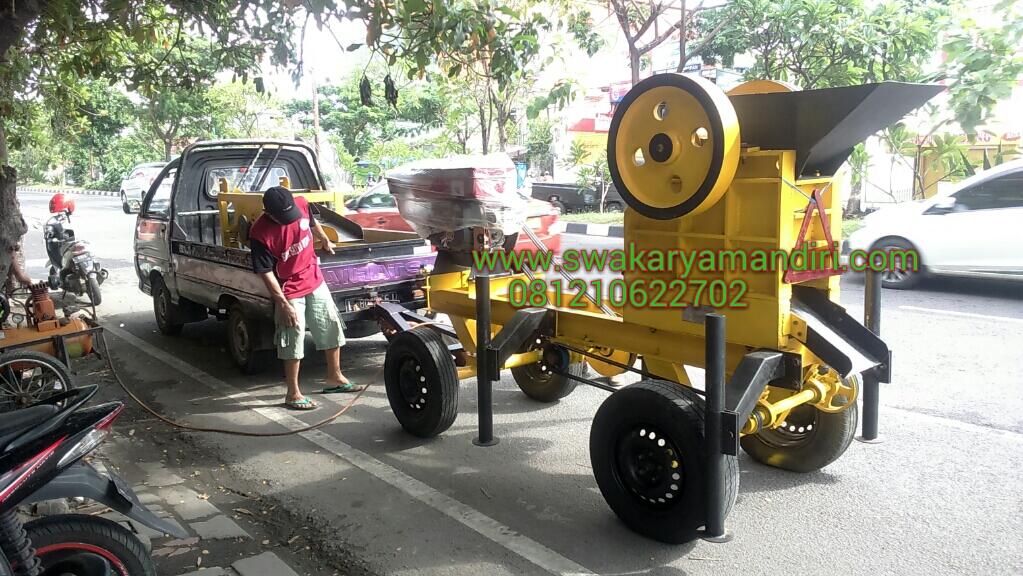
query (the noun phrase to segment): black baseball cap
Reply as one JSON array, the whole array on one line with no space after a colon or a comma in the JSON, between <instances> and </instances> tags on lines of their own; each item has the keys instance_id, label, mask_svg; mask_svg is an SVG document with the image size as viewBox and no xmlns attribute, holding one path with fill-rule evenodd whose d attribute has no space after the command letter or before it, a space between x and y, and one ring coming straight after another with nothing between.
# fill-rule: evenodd
<instances>
[{"instance_id":1,"label":"black baseball cap","mask_svg":"<svg viewBox=\"0 0 1023 576\"><path fill-rule=\"evenodd\" d=\"M301 218L301 213L295 203L292 193L288 189L279 186L270 188L263 193L263 205L266 212L276 221L281 224L289 224Z\"/></svg>"}]
</instances>

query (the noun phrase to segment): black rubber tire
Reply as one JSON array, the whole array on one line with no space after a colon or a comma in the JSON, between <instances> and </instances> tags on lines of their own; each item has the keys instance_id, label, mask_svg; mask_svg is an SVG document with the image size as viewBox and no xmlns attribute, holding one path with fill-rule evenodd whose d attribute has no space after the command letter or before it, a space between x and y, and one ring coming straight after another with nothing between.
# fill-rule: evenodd
<instances>
[{"instance_id":1,"label":"black rubber tire","mask_svg":"<svg viewBox=\"0 0 1023 576\"><path fill-rule=\"evenodd\" d=\"M566 207L564 203L560 201L561 200L556 198L549 200L551 205L558 209L561 214L566 214L567 212Z\"/></svg>"},{"instance_id":2,"label":"black rubber tire","mask_svg":"<svg viewBox=\"0 0 1023 576\"><path fill-rule=\"evenodd\" d=\"M79 514L49 516L27 523L25 528L41 561L44 573L65 573L57 568L71 550L47 550L53 546L81 544L89 546L93 552L108 559L118 576L157 576L154 562L142 543L131 531L117 523L100 517ZM119 570L118 563L123 567L123 571Z\"/></svg>"},{"instance_id":3,"label":"black rubber tire","mask_svg":"<svg viewBox=\"0 0 1023 576\"><path fill-rule=\"evenodd\" d=\"M616 201L607 201L604 206L604 211L611 213L620 213L624 210L623 206L620 202Z\"/></svg>"},{"instance_id":4,"label":"black rubber tire","mask_svg":"<svg viewBox=\"0 0 1023 576\"><path fill-rule=\"evenodd\" d=\"M918 285L924 276L923 262L918 262L918 271L899 271L899 275L889 272L881 271L881 277L882 287L891 289L904 290L912 289ZM877 250L884 251L892 249L905 250L916 250L912 243L903 238L897 237L886 237L879 240L871 247L871 251Z\"/></svg>"},{"instance_id":5,"label":"black rubber tire","mask_svg":"<svg viewBox=\"0 0 1023 576\"><path fill-rule=\"evenodd\" d=\"M127 201L126 196L122 190L120 196L122 207L122 211L126 214L130 214L132 213L130 205Z\"/></svg>"},{"instance_id":6,"label":"black rubber tire","mask_svg":"<svg viewBox=\"0 0 1023 576\"><path fill-rule=\"evenodd\" d=\"M60 382L62 388L58 389L48 385L48 390L54 394L40 395L32 400L32 403L46 398L75 388L75 384L68 368L62 361L49 354L31 350L18 350L0 354L0 367L12 360L26 360L44 366L56 375ZM5 411L6 404L0 404L0 413ZM28 404L17 407L25 408Z\"/></svg>"},{"instance_id":7,"label":"black rubber tire","mask_svg":"<svg viewBox=\"0 0 1023 576\"><path fill-rule=\"evenodd\" d=\"M793 434L776 430L765 430L759 433L742 437L740 443L744 451L754 459L766 465L790 471L805 473L819 470L838 459L850 446L856 434L858 419L858 405L853 401L846 410L836 413L822 412L811 406L798 407L790 414L790 418L796 415L796 410L812 411L813 433ZM792 440L798 436L802 438Z\"/></svg>"},{"instance_id":8,"label":"black rubber tire","mask_svg":"<svg viewBox=\"0 0 1023 576\"><path fill-rule=\"evenodd\" d=\"M567 396L575 389L577 382L563 375L559 375L542 369L542 363L536 363L511 368L511 372L516 383L522 391L531 399L545 403L555 402ZM585 362L569 363L568 372L573 375L579 377L585 376L587 369ZM519 352L525 352L536 348L536 337L531 337Z\"/></svg>"},{"instance_id":9,"label":"black rubber tire","mask_svg":"<svg viewBox=\"0 0 1023 576\"><path fill-rule=\"evenodd\" d=\"M441 335L428 327L419 327L397 334L388 344L384 367L384 381L389 403L394 414L404 429L415 436L426 438L433 437L447 430L454 422L457 415L459 384L456 365ZM415 382L414 373L419 373L419 381Z\"/></svg>"},{"instance_id":10,"label":"black rubber tire","mask_svg":"<svg viewBox=\"0 0 1023 576\"><path fill-rule=\"evenodd\" d=\"M251 318L246 314L243 306L236 302L230 306L228 316L228 349L234 362L244 374L258 374L266 369L273 355L258 349L255 344L261 341L261 332L264 328L261 323Z\"/></svg>"},{"instance_id":11,"label":"black rubber tire","mask_svg":"<svg viewBox=\"0 0 1023 576\"><path fill-rule=\"evenodd\" d=\"M676 544L693 540L705 522L705 477L704 402L695 392L680 385L661 380L647 379L617 391L604 401L595 415L590 432L590 457L595 479L605 500L618 517L633 531L662 542ZM653 482L641 489L658 495L664 489L664 498L646 500L636 479L641 473L622 464L628 454L636 454L635 462L642 466L654 462ZM739 475L737 458L729 456L725 470L725 494L728 511L733 506L738 491ZM627 451L629 447L647 441L653 429L659 430L661 435L650 439L651 447L641 454ZM658 458L677 463L677 467L657 465ZM657 445L663 439L667 444Z\"/></svg>"},{"instance_id":12,"label":"black rubber tire","mask_svg":"<svg viewBox=\"0 0 1023 576\"><path fill-rule=\"evenodd\" d=\"M87 278L86 291L88 297L93 306L99 306L102 301L102 295L100 287L100 282L97 273L89 273Z\"/></svg>"},{"instance_id":13,"label":"black rubber tire","mask_svg":"<svg viewBox=\"0 0 1023 576\"><path fill-rule=\"evenodd\" d=\"M165 335L178 335L182 330L184 323L180 318L181 315L178 306L172 302L169 291L162 281L155 281L152 288L154 304L154 313L158 327L161 333Z\"/></svg>"}]
</instances>

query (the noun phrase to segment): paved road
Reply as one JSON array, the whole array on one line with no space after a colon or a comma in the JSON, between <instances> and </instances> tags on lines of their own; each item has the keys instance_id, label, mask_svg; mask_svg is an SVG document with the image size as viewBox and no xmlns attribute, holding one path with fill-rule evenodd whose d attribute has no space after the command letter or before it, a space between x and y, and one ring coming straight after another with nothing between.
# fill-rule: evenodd
<instances>
[{"instance_id":1,"label":"paved road","mask_svg":"<svg viewBox=\"0 0 1023 576\"><path fill-rule=\"evenodd\" d=\"M484 450L470 444L476 428L474 383L463 385L458 421L446 434L426 442L402 434L389 410L379 374L386 345L380 337L351 341L343 353L348 375L372 386L357 407L335 424L297 436L263 440L206 436L194 438L194 446L232 464L229 473L264 486L267 494L332 537L333 544L361 557L374 572L392 574L527 574L542 573L663 574L794 573L1023 574L1023 489L1015 478L1023 465L1023 296L1018 288L962 282L931 282L916 292L884 292L884 335L896 351L895 382L882 390L882 445L853 444L844 457L820 472L801 476L762 466L742 456L740 497L728 521L737 538L724 546L701 542L666 547L625 530L605 505L592 478L587 448L590 420L606 393L584 387L556 405L540 405L525 399L508 376L497 385L495 394L498 446ZM274 407L282 394L279 371L249 378L238 374L226 356L223 324L211 321L186 327L181 337L169 338L156 333L149 300L136 290L130 261L133 218L122 214L113 198L79 198L79 235L94 241L96 254L113 270L101 311L114 336L116 363L145 397L166 412L195 422L270 431L310 424L334 411L345 398L321 398L326 409L297 415ZM862 306L862 282L851 277L843 281L844 301L853 310ZM45 198L22 194L23 207L30 220L44 217ZM308 391L323 374L323 360L312 355L303 368ZM39 231L27 238L30 260L41 258ZM569 236L566 247L592 241Z\"/></svg>"}]
</instances>

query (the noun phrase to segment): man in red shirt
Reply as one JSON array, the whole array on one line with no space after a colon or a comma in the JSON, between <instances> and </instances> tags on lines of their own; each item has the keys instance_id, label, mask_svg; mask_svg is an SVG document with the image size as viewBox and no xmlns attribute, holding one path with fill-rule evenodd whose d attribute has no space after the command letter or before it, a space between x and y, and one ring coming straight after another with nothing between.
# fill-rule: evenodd
<instances>
[{"instance_id":1,"label":"man in red shirt","mask_svg":"<svg viewBox=\"0 0 1023 576\"><path fill-rule=\"evenodd\" d=\"M318 349L325 351L327 368L327 391L353 391L354 387L340 371L340 348L345 342L342 322L318 264L313 238L321 240L328 253L334 254L333 246L320 225L312 216L307 201L301 197L296 198L284 187L272 187L263 194L264 213L252 225L249 235L254 271L261 276L275 304L275 339L278 357L283 361L287 388L285 406L298 410L309 410L317 407L316 403L302 395L298 381L300 362L304 354L304 339L307 325Z\"/></svg>"}]
</instances>

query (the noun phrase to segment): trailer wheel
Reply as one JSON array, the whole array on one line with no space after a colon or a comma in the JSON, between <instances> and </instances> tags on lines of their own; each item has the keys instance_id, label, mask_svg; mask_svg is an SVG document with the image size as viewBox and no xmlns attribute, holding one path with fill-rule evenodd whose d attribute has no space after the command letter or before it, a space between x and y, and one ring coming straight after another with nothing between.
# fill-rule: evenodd
<instances>
[{"instance_id":1,"label":"trailer wheel","mask_svg":"<svg viewBox=\"0 0 1023 576\"><path fill-rule=\"evenodd\" d=\"M246 374L255 374L263 371L267 366L271 354L263 353L257 349L257 344L260 340L262 327L260 323L247 315L242 305L236 302L229 308L228 323L228 346L234 363Z\"/></svg>"},{"instance_id":2,"label":"trailer wheel","mask_svg":"<svg viewBox=\"0 0 1023 576\"><path fill-rule=\"evenodd\" d=\"M635 532L665 543L682 543L694 538L698 529L705 524L705 487L704 402L693 390L662 380L647 379L619 390L606 399L595 414L590 435L590 456L595 479L607 503L620 519ZM737 459L731 456L725 469L725 494L729 511L736 497L739 479Z\"/></svg>"},{"instance_id":3,"label":"trailer wheel","mask_svg":"<svg viewBox=\"0 0 1023 576\"><path fill-rule=\"evenodd\" d=\"M858 419L858 405L854 401L842 412L823 412L810 405L801 405L792 410L779 428L762 430L756 434L744 436L740 442L744 451L757 461L767 465L795 472L811 472L821 469L839 458L849 447L855 435Z\"/></svg>"},{"instance_id":4,"label":"trailer wheel","mask_svg":"<svg viewBox=\"0 0 1023 576\"><path fill-rule=\"evenodd\" d=\"M183 327L184 323L180 318L181 314L178 306L173 303L169 291L162 281L156 281L153 285L154 312L157 324L161 333L165 335L176 335L180 333Z\"/></svg>"},{"instance_id":5,"label":"trailer wheel","mask_svg":"<svg viewBox=\"0 0 1023 576\"><path fill-rule=\"evenodd\" d=\"M543 358L537 363L513 367L511 372L516 383L525 394L534 400L545 403L555 402L567 396L575 389L577 382L563 375L553 373L550 369L554 366L561 366L569 373L580 378L586 374L586 364L582 362L570 362L568 351L555 345L544 346L535 338L530 338L519 352L526 352L540 348L544 349Z\"/></svg>"},{"instance_id":6,"label":"trailer wheel","mask_svg":"<svg viewBox=\"0 0 1023 576\"><path fill-rule=\"evenodd\" d=\"M447 430L453 423L457 415L459 379L454 361L440 334L429 328L423 327L399 333L389 342L384 365L384 378L387 395L392 411L404 429L413 435L425 438L433 437Z\"/></svg>"}]
</instances>

